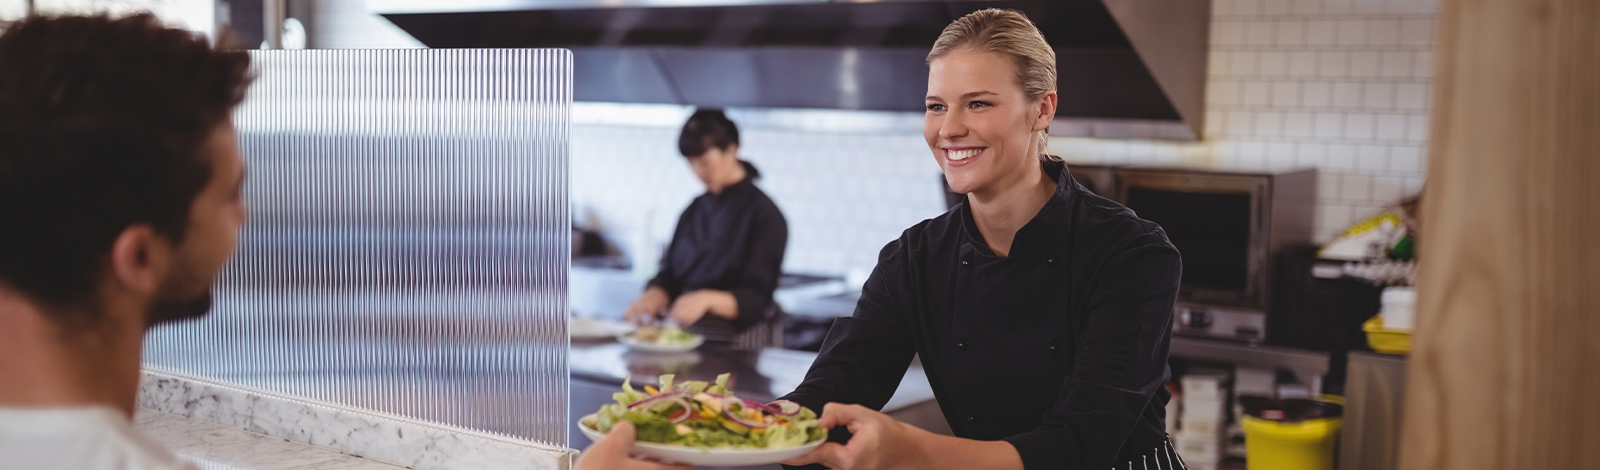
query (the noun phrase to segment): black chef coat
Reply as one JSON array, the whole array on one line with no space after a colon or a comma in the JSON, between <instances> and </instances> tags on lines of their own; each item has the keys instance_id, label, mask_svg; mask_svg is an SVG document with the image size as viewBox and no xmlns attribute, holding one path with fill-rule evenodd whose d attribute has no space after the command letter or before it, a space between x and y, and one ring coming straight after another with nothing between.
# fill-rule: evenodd
<instances>
[{"instance_id":1,"label":"black chef coat","mask_svg":"<svg viewBox=\"0 0 1600 470\"><path fill-rule=\"evenodd\" d=\"M942 411L956 436L981 440L1006 440L1016 448L1027 469L1105 469L1164 447L1170 330L1181 270L1179 254L1157 224L1139 218L1127 208L1083 189L1059 163L1046 163L1043 169L1058 182L1056 192L1036 216L1016 233L1009 257L997 256L982 239L966 203L909 229L883 249L852 317L837 320L803 383L785 398L819 411L826 402L854 403L880 410L892 395L914 355L918 353Z\"/></svg>"},{"instance_id":2,"label":"black chef coat","mask_svg":"<svg viewBox=\"0 0 1600 470\"><path fill-rule=\"evenodd\" d=\"M773 303L773 294L777 286L787 242L786 220L772 200L752 182L760 173L747 162L740 161L748 173L746 178L716 194L708 192L696 198L681 214L671 242L661 260L658 273L648 284L665 290L672 299L696 290L711 289L730 292L737 301L738 317L731 322L708 313L697 325L697 331L710 327L708 338L717 336L718 328L742 331L765 319Z\"/></svg>"}]
</instances>

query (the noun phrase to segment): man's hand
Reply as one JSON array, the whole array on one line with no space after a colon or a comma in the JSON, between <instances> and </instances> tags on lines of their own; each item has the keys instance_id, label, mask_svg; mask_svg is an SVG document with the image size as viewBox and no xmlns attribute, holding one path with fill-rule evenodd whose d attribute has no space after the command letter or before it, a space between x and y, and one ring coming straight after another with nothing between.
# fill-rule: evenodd
<instances>
[{"instance_id":1,"label":"man's hand","mask_svg":"<svg viewBox=\"0 0 1600 470\"><path fill-rule=\"evenodd\" d=\"M625 319L630 323L641 325L651 322L659 314L665 312L670 301L668 293L660 287L651 286L625 310Z\"/></svg>"},{"instance_id":2,"label":"man's hand","mask_svg":"<svg viewBox=\"0 0 1600 470\"><path fill-rule=\"evenodd\" d=\"M633 459L628 456L628 452L634 440L635 430L631 422L623 421L616 425L606 437L590 446L576 465L575 470L688 470L692 467L684 465L669 465Z\"/></svg>"},{"instance_id":3,"label":"man's hand","mask_svg":"<svg viewBox=\"0 0 1600 470\"><path fill-rule=\"evenodd\" d=\"M680 325L686 327L695 323L708 314L712 314L730 319L737 318L737 301L730 292L710 289L701 289L681 295L671 306L669 315Z\"/></svg>"},{"instance_id":4,"label":"man's hand","mask_svg":"<svg viewBox=\"0 0 1600 470\"><path fill-rule=\"evenodd\" d=\"M921 463L917 442L926 432L898 421L886 415L862 406L837 403L827 403L820 419L820 426L830 429L840 425L845 426L852 434L848 443L843 445L832 442L824 443L806 455L782 462L786 465L806 465L816 463L838 470L866 470L889 469L935 468Z\"/></svg>"}]
</instances>

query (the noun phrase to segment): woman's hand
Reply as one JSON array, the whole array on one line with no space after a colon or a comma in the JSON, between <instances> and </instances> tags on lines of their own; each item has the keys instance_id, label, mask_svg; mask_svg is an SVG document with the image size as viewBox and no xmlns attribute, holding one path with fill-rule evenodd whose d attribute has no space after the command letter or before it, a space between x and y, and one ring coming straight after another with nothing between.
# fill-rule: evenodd
<instances>
[{"instance_id":1,"label":"woman's hand","mask_svg":"<svg viewBox=\"0 0 1600 470\"><path fill-rule=\"evenodd\" d=\"M660 287L651 286L625 310L625 318L629 323L638 324L646 324L653 320L655 316L665 311L670 301L668 293Z\"/></svg>"},{"instance_id":2,"label":"woman's hand","mask_svg":"<svg viewBox=\"0 0 1600 470\"><path fill-rule=\"evenodd\" d=\"M858 405L827 403L820 421L821 426L831 429L843 424L852 434L848 443L843 445L831 442L824 443L806 455L782 463L789 465L803 465L819 463L837 470L916 469L931 468L978 468L1000 470L1024 470L1024 465L1019 454L1010 443L1003 441L982 441L937 435L898 421L886 415Z\"/></svg>"},{"instance_id":3,"label":"woman's hand","mask_svg":"<svg viewBox=\"0 0 1600 470\"><path fill-rule=\"evenodd\" d=\"M837 403L827 403L819 420L822 427L831 429L842 424L851 432L852 436L846 445L827 441L806 455L782 462L786 465L806 465L816 463L838 470L866 470L889 469L934 468L939 465L924 465L920 460L918 440L929 433L898 421L886 415L862 406Z\"/></svg>"},{"instance_id":4,"label":"woman's hand","mask_svg":"<svg viewBox=\"0 0 1600 470\"><path fill-rule=\"evenodd\" d=\"M576 465L575 470L688 470L692 467L684 465L669 465L633 459L628 456L629 449L634 441L635 430L631 422L623 421L615 425L606 437L590 446Z\"/></svg>"},{"instance_id":5,"label":"woman's hand","mask_svg":"<svg viewBox=\"0 0 1600 470\"><path fill-rule=\"evenodd\" d=\"M681 295L672 305L669 314L678 324L685 327L694 324L708 314L712 314L730 319L737 318L737 301L730 292L710 289L701 289Z\"/></svg>"}]
</instances>

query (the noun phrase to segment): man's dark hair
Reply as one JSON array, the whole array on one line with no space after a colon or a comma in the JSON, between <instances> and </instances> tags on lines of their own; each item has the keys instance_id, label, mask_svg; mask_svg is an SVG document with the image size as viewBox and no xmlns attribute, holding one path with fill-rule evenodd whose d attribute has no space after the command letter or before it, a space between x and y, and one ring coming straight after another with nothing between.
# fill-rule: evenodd
<instances>
[{"instance_id":1,"label":"man's dark hair","mask_svg":"<svg viewBox=\"0 0 1600 470\"><path fill-rule=\"evenodd\" d=\"M727 118L722 110L697 110L686 122L680 135L678 144L681 154L688 158L700 157L712 148L725 150L731 146L739 144L738 130L732 121Z\"/></svg>"},{"instance_id":2,"label":"man's dark hair","mask_svg":"<svg viewBox=\"0 0 1600 470\"><path fill-rule=\"evenodd\" d=\"M251 77L248 57L244 52L216 50L198 33L164 27L149 13L119 18L103 16L32 17L11 25L0 37L0 282L43 304L74 312L95 305L96 292L108 266L110 249L116 237L130 225L145 223L174 243L182 242L192 202L210 180L213 168L203 149L207 139L241 101Z\"/></svg>"}]
</instances>

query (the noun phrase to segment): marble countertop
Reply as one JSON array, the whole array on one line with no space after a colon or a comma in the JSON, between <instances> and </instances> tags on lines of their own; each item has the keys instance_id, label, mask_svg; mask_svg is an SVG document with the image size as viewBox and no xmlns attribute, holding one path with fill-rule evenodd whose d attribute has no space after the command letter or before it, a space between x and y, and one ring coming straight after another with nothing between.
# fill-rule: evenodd
<instances>
[{"instance_id":1,"label":"marble countertop","mask_svg":"<svg viewBox=\"0 0 1600 470\"><path fill-rule=\"evenodd\" d=\"M240 428L184 417L179 415L141 408L135 414L134 425L146 436L205 470L400 470L405 468L338 452L333 450L248 431Z\"/></svg>"}]
</instances>

